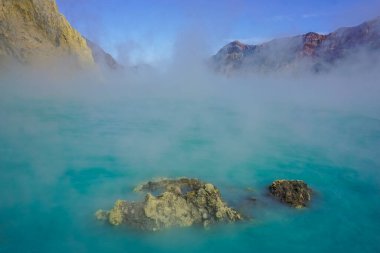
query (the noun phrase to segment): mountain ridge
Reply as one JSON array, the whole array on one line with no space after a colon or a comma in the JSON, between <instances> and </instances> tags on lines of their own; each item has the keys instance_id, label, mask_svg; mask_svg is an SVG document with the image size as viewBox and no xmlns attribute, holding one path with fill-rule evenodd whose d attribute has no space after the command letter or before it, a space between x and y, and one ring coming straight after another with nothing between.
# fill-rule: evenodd
<instances>
[{"instance_id":1,"label":"mountain ridge","mask_svg":"<svg viewBox=\"0 0 380 253\"><path fill-rule=\"evenodd\" d=\"M212 58L212 63L213 67L217 72L230 73L242 71L251 72L263 72L282 71L287 69L308 68L313 71L319 71L324 68L331 66L341 59L363 48L380 52L380 17L364 22L357 26L340 28L328 34L320 34L315 32L311 32L304 34L290 37L278 38L272 40L261 44L253 45L246 44L239 41L234 41L229 43L220 49Z\"/></svg>"}]
</instances>

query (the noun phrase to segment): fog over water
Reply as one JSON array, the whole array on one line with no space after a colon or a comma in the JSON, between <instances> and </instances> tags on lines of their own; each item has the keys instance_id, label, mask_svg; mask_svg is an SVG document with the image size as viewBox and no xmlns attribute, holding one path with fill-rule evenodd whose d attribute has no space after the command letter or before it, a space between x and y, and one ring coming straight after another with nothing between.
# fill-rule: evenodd
<instances>
[{"instance_id":1,"label":"fog over water","mask_svg":"<svg viewBox=\"0 0 380 253\"><path fill-rule=\"evenodd\" d=\"M320 74L233 75L228 77L214 73L203 67L200 57L187 55L182 63L174 59L167 69L158 71L153 70L101 73L94 71L81 72L61 68L43 72L18 66L0 76L0 252L179 252L229 252L272 252L281 250L287 252L379 252L380 203L378 199L380 180L380 77L378 61L368 60L361 55L329 72ZM112 227L95 220L94 213L99 208L110 209L116 199L138 200L145 196L131 192L135 184L157 177L198 177L219 187L227 202L239 207L241 197L251 193L258 201L244 208L254 219L243 223L215 226L208 230L201 228L172 229L158 233L140 233L124 227ZM310 207L304 210L294 210L276 203L267 197L266 188L273 180L283 178L305 180L316 192ZM252 188L253 192L247 194L246 188Z\"/></svg>"}]
</instances>

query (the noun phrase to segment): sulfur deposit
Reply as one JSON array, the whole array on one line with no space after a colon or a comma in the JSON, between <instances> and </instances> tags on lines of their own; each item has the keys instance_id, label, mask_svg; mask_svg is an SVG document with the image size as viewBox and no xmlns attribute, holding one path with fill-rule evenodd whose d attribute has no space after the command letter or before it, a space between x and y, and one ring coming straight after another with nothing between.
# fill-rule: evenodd
<instances>
[{"instance_id":1,"label":"sulfur deposit","mask_svg":"<svg viewBox=\"0 0 380 253\"><path fill-rule=\"evenodd\" d=\"M155 231L171 227L187 227L195 225L202 225L206 227L214 223L225 222L235 222L243 219L242 215L237 211L227 205L222 199L219 190L213 185L209 183L204 183L196 179L180 178L182 179L165 179L146 183L141 185L136 188L137 191L147 191L144 201L138 202L131 202L123 200L117 200L113 208L109 211L97 210L96 217L101 220L106 220L113 225L125 225L142 230ZM158 192L155 197L154 192Z\"/></svg>"}]
</instances>

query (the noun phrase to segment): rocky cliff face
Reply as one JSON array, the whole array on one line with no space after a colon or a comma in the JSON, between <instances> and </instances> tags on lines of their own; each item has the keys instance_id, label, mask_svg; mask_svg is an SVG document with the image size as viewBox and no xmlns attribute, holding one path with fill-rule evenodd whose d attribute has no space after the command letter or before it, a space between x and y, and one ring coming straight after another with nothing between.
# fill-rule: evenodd
<instances>
[{"instance_id":1,"label":"rocky cliff face","mask_svg":"<svg viewBox=\"0 0 380 253\"><path fill-rule=\"evenodd\" d=\"M286 38L276 39L269 42L258 45L247 45L237 41L231 42L221 49L212 59L213 66L218 72L228 73L241 71L252 72L267 72L280 71L299 68L319 71L322 66L331 65L340 60L358 51L363 49L380 54L380 17L355 27L341 28L327 35L323 35L313 32L302 35Z\"/></svg>"},{"instance_id":2,"label":"rocky cliff face","mask_svg":"<svg viewBox=\"0 0 380 253\"><path fill-rule=\"evenodd\" d=\"M72 57L81 65L90 65L94 64L94 60L91 49L89 48L85 39L69 23L64 16L59 13L55 0L0 0L0 58L13 58L23 63L29 63L54 58Z\"/></svg>"}]
</instances>

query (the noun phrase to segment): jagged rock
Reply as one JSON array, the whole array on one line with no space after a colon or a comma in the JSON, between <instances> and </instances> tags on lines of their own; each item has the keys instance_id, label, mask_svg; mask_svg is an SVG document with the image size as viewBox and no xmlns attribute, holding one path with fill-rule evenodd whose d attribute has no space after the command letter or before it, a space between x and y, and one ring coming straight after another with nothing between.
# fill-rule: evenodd
<instances>
[{"instance_id":1,"label":"jagged rock","mask_svg":"<svg viewBox=\"0 0 380 253\"><path fill-rule=\"evenodd\" d=\"M94 62L91 50L88 46L86 40L69 23L63 15L59 13L55 0L0 0L0 59L12 58L24 63L28 63L43 62L47 60L68 57L75 59L81 66L91 66Z\"/></svg>"},{"instance_id":2,"label":"jagged rock","mask_svg":"<svg viewBox=\"0 0 380 253\"><path fill-rule=\"evenodd\" d=\"M318 56L318 52L317 51L319 47L328 37L327 35L322 35L314 32L310 32L302 36L302 40L303 46L302 50L300 51L300 55L306 57L311 56L309 57L314 57Z\"/></svg>"},{"instance_id":3,"label":"jagged rock","mask_svg":"<svg viewBox=\"0 0 380 253\"><path fill-rule=\"evenodd\" d=\"M296 208L304 208L311 199L311 195L312 191L303 180L275 180L269 187L270 194L280 201Z\"/></svg>"},{"instance_id":4,"label":"jagged rock","mask_svg":"<svg viewBox=\"0 0 380 253\"><path fill-rule=\"evenodd\" d=\"M146 183L139 186L134 190L141 191L149 191L146 195L145 200L141 202L130 202L121 200L117 200L114 206L109 212L100 210L96 213L96 217L101 220L108 216L108 222L113 225L120 225L122 224L139 229L153 231L171 227L186 227L194 225L202 225L207 226L214 223L221 222L233 222L244 219L241 214L227 205L222 199L219 190L213 185L208 183L204 183L196 179L180 178L182 179L165 179ZM153 191L162 191L162 193L156 196L151 193Z\"/></svg>"}]
</instances>

